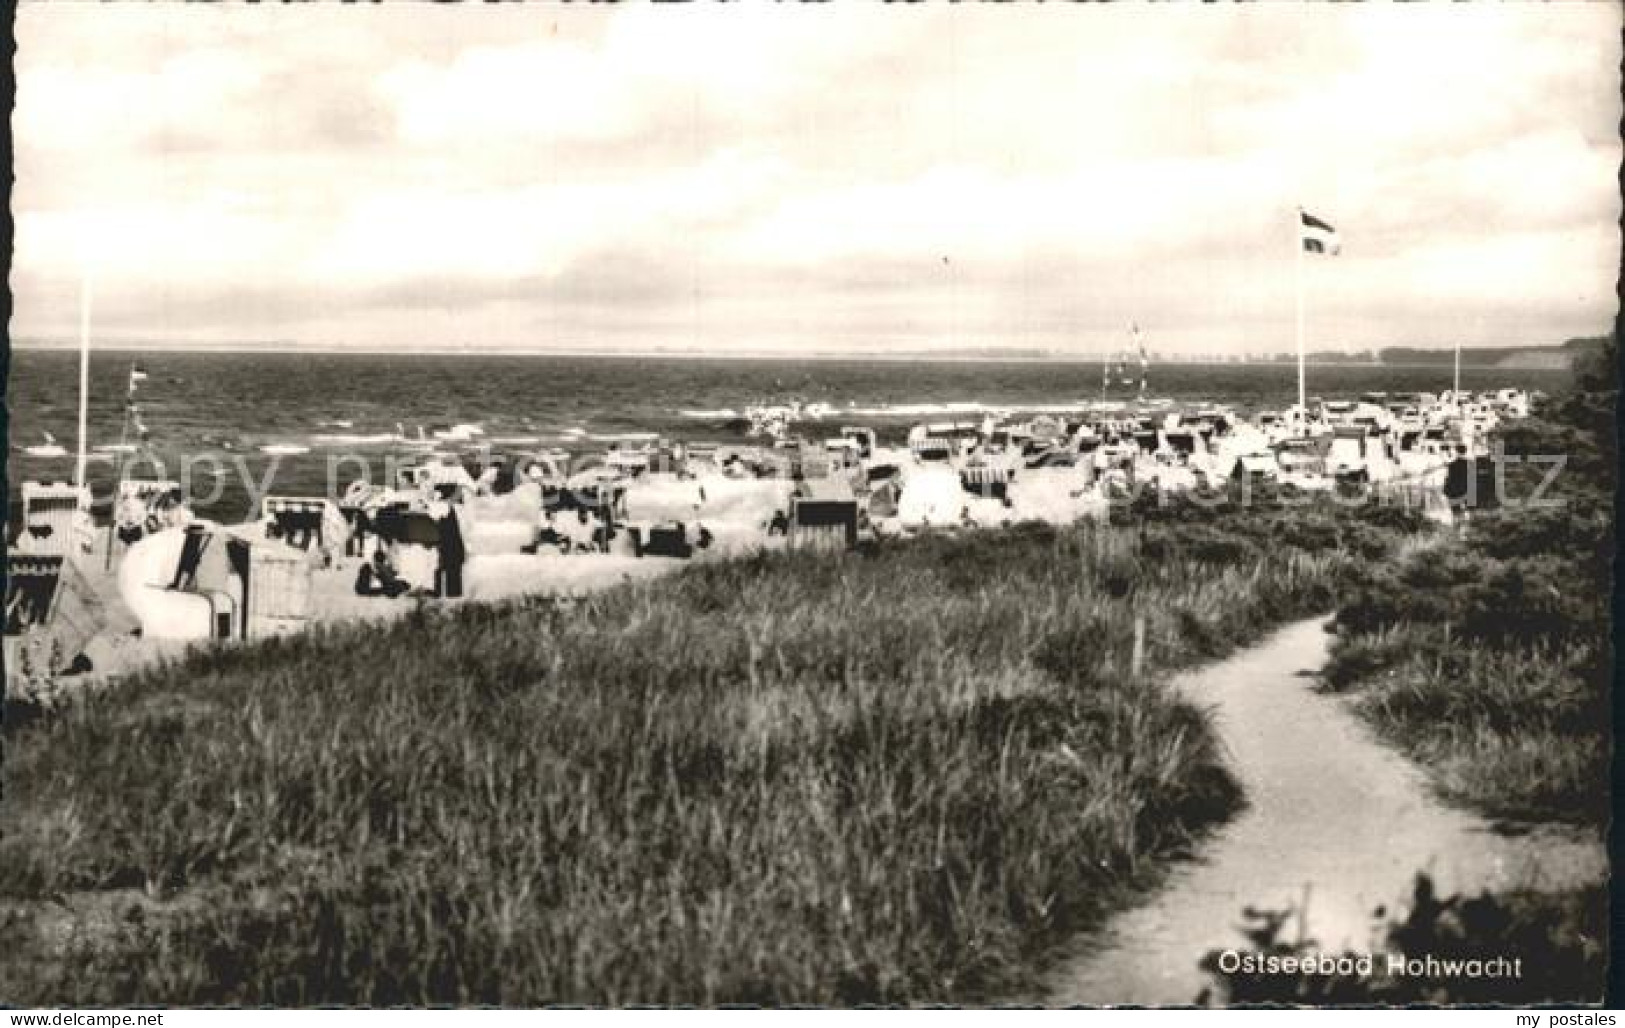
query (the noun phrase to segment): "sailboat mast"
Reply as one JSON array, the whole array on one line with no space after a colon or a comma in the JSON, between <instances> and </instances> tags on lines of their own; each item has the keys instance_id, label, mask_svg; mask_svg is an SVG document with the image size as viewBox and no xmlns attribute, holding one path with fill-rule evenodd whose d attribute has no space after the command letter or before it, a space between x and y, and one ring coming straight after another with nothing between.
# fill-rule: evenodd
<instances>
[{"instance_id":1,"label":"sailboat mast","mask_svg":"<svg viewBox=\"0 0 1625 1028\"><path fill-rule=\"evenodd\" d=\"M77 427L78 437L75 484L83 489L85 484L88 441L87 422L90 350L89 327L90 321L91 285L89 272L85 271L81 284L80 307L80 345L78 415Z\"/></svg>"}]
</instances>

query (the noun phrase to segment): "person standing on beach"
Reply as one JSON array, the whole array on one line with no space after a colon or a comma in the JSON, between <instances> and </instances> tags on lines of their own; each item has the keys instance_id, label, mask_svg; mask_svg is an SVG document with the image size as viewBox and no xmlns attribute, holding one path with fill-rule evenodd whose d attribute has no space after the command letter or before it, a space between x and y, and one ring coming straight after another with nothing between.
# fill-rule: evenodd
<instances>
[{"instance_id":1,"label":"person standing on beach","mask_svg":"<svg viewBox=\"0 0 1625 1028\"><path fill-rule=\"evenodd\" d=\"M436 596L450 598L461 598L463 589L462 578L466 552L454 506L443 502L430 507L435 516L438 533L437 547L439 556L439 567L436 578Z\"/></svg>"}]
</instances>

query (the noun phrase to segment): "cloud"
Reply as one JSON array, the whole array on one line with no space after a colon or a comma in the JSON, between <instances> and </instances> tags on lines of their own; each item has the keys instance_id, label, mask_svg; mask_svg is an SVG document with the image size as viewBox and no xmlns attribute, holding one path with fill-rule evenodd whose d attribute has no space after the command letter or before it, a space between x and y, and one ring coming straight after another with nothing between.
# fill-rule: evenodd
<instances>
[{"instance_id":1,"label":"cloud","mask_svg":"<svg viewBox=\"0 0 1625 1028\"><path fill-rule=\"evenodd\" d=\"M71 331L71 291L87 254L96 266L101 323L142 336L441 344L446 333L499 345L680 340L698 347L1114 344L1127 321L1154 322L1164 346L1276 348L1292 339L1293 205L1305 204L1344 229L1346 256L1316 270L1315 319L1329 338L1367 346L1468 332L1476 343L1524 343L1601 329L1612 316L1617 240L1619 10L1609 5L1062 7L500 6L483 10L34 5L18 15L16 330L27 335Z\"/></svg>"}]
</instances>

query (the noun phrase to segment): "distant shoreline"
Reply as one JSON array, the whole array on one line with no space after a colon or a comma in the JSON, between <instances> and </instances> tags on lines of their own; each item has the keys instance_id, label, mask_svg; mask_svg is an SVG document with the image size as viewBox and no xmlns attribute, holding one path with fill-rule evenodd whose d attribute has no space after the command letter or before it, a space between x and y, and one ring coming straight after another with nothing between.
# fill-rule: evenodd
<instances>
[{"instance_id":1,"label":"distant shoreline","mask_svg":"<svg viewBox=\"0 0 1625 1028\"><path fill-rule=\"evenodd\" d=\"M1099 365L1115 358L1109 356L959 355L920 353L877 354L871 353L709 353L646 351L602 351L431 349L406 350L373 348L259 347L212 345L183 346L163 345L109 344L94 347L101 354L132 353L386 357L400 358L427 357L496 357L621 360L738 361L889 363ZM1348 360L1318 360L1306 359L1306 366L1396 369L1452 369L1452 362L1388 363ZM1238 361L1210 359L1163 359L1152 365L1277 367L1294 368L1293 360ZM1462 363L1464 370L1567 371L1569 367ZM76 345L12 344L12 351L47 353L74 353Z\"/></svg>"}]
</instances>

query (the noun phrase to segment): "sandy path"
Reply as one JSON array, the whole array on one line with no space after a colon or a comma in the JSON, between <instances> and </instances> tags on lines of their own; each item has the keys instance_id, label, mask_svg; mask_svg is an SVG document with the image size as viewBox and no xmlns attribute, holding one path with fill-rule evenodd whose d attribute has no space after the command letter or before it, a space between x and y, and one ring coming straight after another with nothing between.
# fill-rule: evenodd
<instances>
[{"instance_id":1,"label":"sandy path","mask_svg":"<svg viewBox=\"0 0 1625 1028\"><path fill-rule=\"evenodd\" d=\"M1599 878L1607 867L1601 845L1550 833L1511 838L1496 834L1477 816L1444 806L1428 793L1420 770L1374 738L1337 698L1315 694L1311 674L1324 663L1329 637L1319 619L1296 623L1228 661L1181 676L1175 685L1195 703L1212 708L1234 772L1244 787L1251 806L1202 847L1200 861L1179 865L1149 903L1114 919L1101 934L1078 941L1079 957L1067 962L1051 977L1048 1005L1189 1004L1208 983L1196 964L1211 949L1239 946L1243 940L1236 930L1244 906L1282 907L1308 897L1308 934L1329 950L1345 943L1360 950L1369 942L1371 909L1404 900L1416 872L1427 869L1446 891L1538 884L1553 887Z\"/></svg>"}]
</instances>

